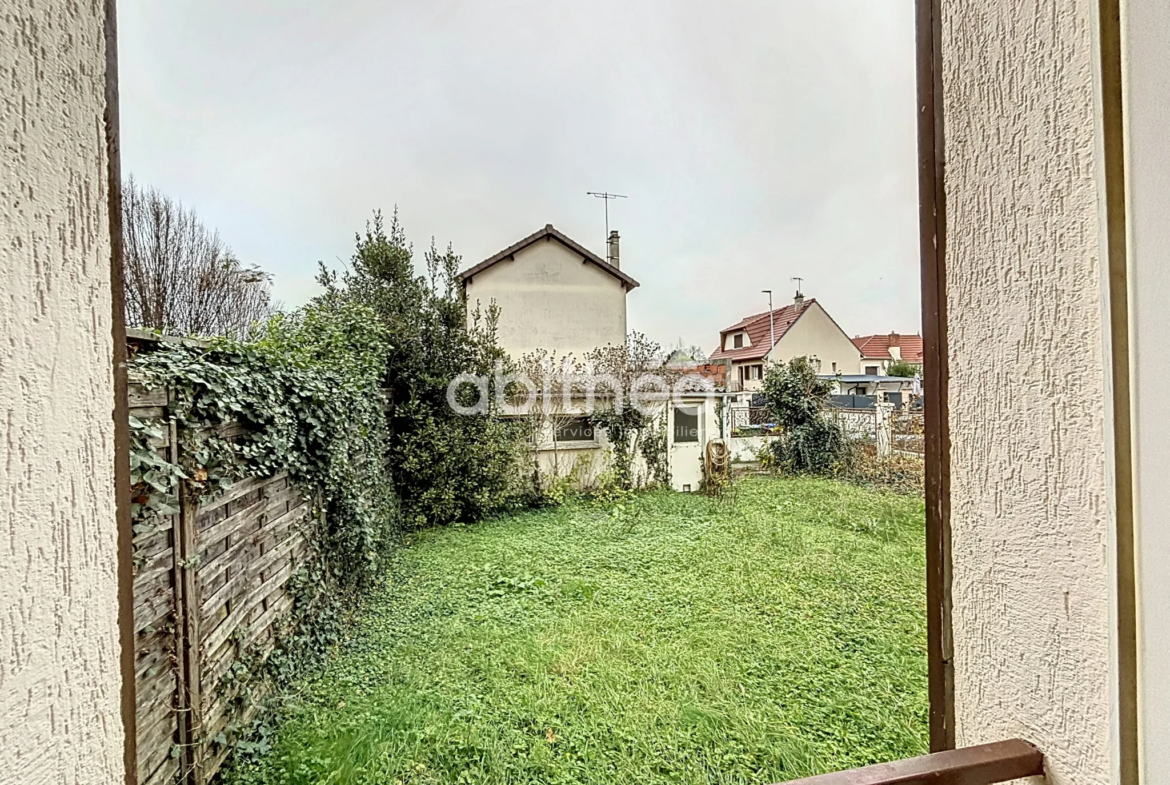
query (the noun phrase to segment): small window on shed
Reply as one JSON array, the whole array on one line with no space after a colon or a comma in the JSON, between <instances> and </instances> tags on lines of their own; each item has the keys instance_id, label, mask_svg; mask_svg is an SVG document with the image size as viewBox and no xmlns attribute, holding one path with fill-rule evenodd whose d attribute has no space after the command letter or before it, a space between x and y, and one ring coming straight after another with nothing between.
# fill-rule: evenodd
<instances>
[{"instance_id":1,"label":"small window on shed","mask_svg":"<svg viewBox=\"0 0 1170 785\"><path fill-rule=\"evenodd\" d=\"M674 412L674 443L699 442L698 413L698 407L675 407Z\"/></svg>"},{"instance_id":2,"label":"small window on shed","mask_svg":"<svg viewBox=\"0 0 1170 785\"><path fill-rule=\"evenodd\" d=\"M580 442L593 441L595 437L594 426L589 422L588 418L580 417L558 424L555 433L555 442Z\"/></svg>"},{"instance_id":3,"label":"small window on shed","mask_svg":"<svg viewBox=\"0 0 1170 785\"><path fill-rule=\"evenodd\" d=\"M866 375L879 375L879 366L866 366L865 371Z\"/></svg>"},{"instance_id":4,"label":"small window on shed","mask_svg":"<svg viewBox=\"0 0 1170 785\"><path fill-rule=\"evenodd\" d=\"M738 333L733 338L733 347L737 349L743 347L743 333Z\"/></svg>"}]
</instances>

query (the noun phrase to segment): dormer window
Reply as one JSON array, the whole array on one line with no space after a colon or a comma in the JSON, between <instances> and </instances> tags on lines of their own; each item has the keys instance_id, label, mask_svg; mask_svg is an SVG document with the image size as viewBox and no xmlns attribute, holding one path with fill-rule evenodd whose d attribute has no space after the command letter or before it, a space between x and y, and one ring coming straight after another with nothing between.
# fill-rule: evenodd
<instances>
[{"instance_id":1,"label":"dormer window","mask_svg":"<svg viewBox=\"0 0 1170 785\"><path fill-rule=\"evenodd\" d=\"M739 333L733 336L733 348L738 349L743 347L743 339L744 337L742 333Z\"/></svg>"}]
</instances>

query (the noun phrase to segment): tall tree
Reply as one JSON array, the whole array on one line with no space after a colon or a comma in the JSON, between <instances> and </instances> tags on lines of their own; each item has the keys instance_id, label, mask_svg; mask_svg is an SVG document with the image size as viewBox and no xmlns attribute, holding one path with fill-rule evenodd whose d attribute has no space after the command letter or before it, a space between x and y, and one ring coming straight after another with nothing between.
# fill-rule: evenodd
<instances>
[{"instance_id":1,"label":"tall tree","mask_svg":"<svg viewBox=\"0 0 1170 785\"><path fill-rule=\"evenodd\" d=\"M462 290L457 277L460 258L450 247L440 252L433 242L424 255L426 274L416 274L414 253L395 212L387 227L380 212L375 213L364 234L358 235L350 265L338 275L323 269L319 280L330 296L351 298L369 308L381 321L390 344L383 384L388 397L390 440L388 461L402 505L403 520L410 526L475 520L511 502L524 449L520 424L505 422L491 412L456 417L447 401L448 385L463 373L489 377L504 355L495 342L495 311L468 322ZM460 405L476 404L475 390L461 390Z\"/></svg>"},{"instance_id":2,"label":"tall tree","mask_svg":"<svg viewBox=\"0 0 1170 785\"><path fill-rule=\"evenodd\" d=\"M214 230L208 229L189 208L152 187L141 186L131 176L123 186L123 220L126 321L129 326L151 328L184 335L242 335L254 324L272 313L270 276L256 267L244 265Z\"/></svg>"}]
</instances>

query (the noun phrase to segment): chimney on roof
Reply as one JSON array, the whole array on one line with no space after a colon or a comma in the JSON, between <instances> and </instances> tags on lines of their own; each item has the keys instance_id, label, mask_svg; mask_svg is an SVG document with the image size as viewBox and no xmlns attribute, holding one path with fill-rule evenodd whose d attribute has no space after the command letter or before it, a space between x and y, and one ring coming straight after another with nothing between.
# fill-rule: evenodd
<instances>
[{"instance_id":1,"label":"chimney on roof","mask_svg":"<svg viewBox=\"0 0 1170 785\"><path fill-rule=\"evenodd\" d=\"M894 332L891 332L889 338L889 347L896 347L900 346L900 335Z\"/></svg>"},{"instance_id":2,"label":"chimney on roof","mask_svg":"<svg viewBox=\"0 0 1170 785\"><path fill-rule=\"evenodd\" d=\"M798 290L795 295L794 300L794 305L797 310L803 309L804 301L804 297L802 293Z\"/></svg>"},{"instance_id":3,"label":"chimney on roof","mask_svg":"<svg viewBox=\"0 0 1170 785\"><path fill-rule=\"evenodd\" d=\"M620 269L619 244L619 234L617 230L612 230L609 234L608 240L607 261L616 268Z\"/></svg>"}]
</instances>

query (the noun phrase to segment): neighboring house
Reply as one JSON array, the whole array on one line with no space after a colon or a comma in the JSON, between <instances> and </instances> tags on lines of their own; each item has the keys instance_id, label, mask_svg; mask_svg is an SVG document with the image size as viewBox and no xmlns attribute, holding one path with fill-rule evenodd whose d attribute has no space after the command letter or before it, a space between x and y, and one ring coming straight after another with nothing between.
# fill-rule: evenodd
<instances>
[{"instance_id":1,"label":"neighboring house","mask_svg":"<svg viewBox=\"0 0 1170 785\"><path fill-rule=\"evenodd\" d=\"M730 364L729 391L761 389L766 362L786 362L796 357L806 356L818 362L822 373L833 374L849 372L858 367L861 355L857 346L815 299L806 299L798 293L791 304L772 311L750 316L721 331L719 348L709 358L710 362L724 361Z\"/></svg>"},{"instance_id":2,"label":"neighboring house","mask_svg":"<svg viewBox=\"0 0 1170 785\"><path fill-rule=\"evenodd\" d=\"M588 352L610 345L623 345L626 340L626 294L640 284L620 269L619 236L615 230L608 237L608 262L549 224L461 273L459 279L465 292L468 324L494 304L500 309L496 337L501 348L515 361L542 349L562 358L572 354L580 362ZM607 465L605 432L593 425L586 413L584 400L574 400L566 404L558 403L545 412L545 423L536 441L541 471L547 476L565 476L573 472L584 486L592 482Z\"/></svg>"},{"instance_id":3,"label":"neighboring house","mask_svg":"<svg viewBox=\"0 0 1170 785\"><path fill-rule=\"evenodd\" d=\"M459 275L466 297L469 325L477 310L486 311L493 302L499 307L498 342L514 361L539 349L554 351L560 356L574 354L578 359L595 348L622 344L626 341L626 294L640 284L620 269L617 231L610 233L608 251L612 264L549 225L477 264Z\"/></svg>"},{"instance_id":4,"label":"neighboring house","mask_svg":"<svg viewBox=\"0 0 1170 785\"><path fill-rule=\"evenodd\" d=\"M1165 97L1170 35L1165 2L1105 3L934 0L917 15L925 324L933 340L927 374L940 403L928 425L923 615L931 749L990 744L925 762L885 764L884 772L840 775L838 782L936 778L986 782L1034 774L1049 785L1157 785L1170 781L1170 598L1167 586L1170 443L1163 410L1170 373L1165 357L1170 164L1164 142L1170 107ZM117 282L121 280L120 223L108 214L118 197L117 82L112 4L0 0L0 17L24 39L0 49L6 91L0 110L3 155L0 266L0 400L9 428L0 450L0 640L0 782L104 784L132 780L138 765L133 687L139 661L132 629L134 548L128 506L129 438L113 424L126 411ZM687 437L704 427L684 414L671 425Z\"/></svg>"},{"instance_id":5,"label":"neighboring house","mask_svg":"<svg viewBox=\"0 0 1170 785\"><path fill-rule=\"evenodd\" d=\"M856 337L852 339L861 353L860 373L869 376L885 375L887 366L896 361L903 361L919 366L923 364L923 343L921 335L905 335L892 332L891 333Z\"/></svg>"}]
</instances>

